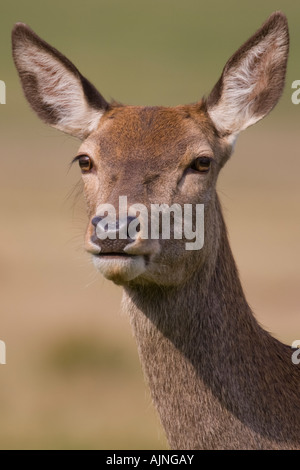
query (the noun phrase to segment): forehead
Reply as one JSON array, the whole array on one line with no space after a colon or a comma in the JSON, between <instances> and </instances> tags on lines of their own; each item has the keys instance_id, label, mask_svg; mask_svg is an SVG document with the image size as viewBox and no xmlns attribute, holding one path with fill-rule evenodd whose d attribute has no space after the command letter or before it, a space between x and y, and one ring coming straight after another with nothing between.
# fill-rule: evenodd
<instances>
[{"instance_id":1,"label":"forehead","mask_svg":"<svg viewBox=\"0 0 300 470\"><path fill-rule=\"evenodd\" d=\"M200 104L192 106L181 106L172 108L154 107L116 106L105 114L100 121L99 126L82 146L83 150L87 145L95 149L100 158L107 159L113 158L114 160L128 158L132 159L147 158L152 160L163 157L165 159L172 158L176 155L183 155L189 150L193 153L197 153L201 148L208 149L213 145L214 133L206 114Z\"/></svg>"}]
</instances>

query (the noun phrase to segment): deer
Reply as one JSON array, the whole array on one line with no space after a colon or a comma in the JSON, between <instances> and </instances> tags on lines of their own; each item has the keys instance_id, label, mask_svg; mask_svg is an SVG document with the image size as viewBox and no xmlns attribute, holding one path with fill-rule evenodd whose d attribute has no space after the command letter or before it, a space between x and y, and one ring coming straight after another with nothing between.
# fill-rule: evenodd
<instances>
[{"instance_id":1,"label":"deer","mask_svg":"<svg viewBox=\"0 0 300 470\"><path fill-rule=\"evenodd\" d=\"M231 249L216 187L218 174L232 154L239 133L268 115L277 103L284 88L289 46L289 35L286 15L276 10L263 24L228 60L218 81L207 96L193 104L173 106L133 106L107 101L64 55L43 40L25 24L17 22L12 31L13 57L26 98L33 109L45 123L82 141L76 158L81 171L88 216L85 247L100 274L123 288L122 306L127 312L133 330L144 375L171 449L183 450L228 449L300 449L300 369L291 360L291 348L275 338L259 324L246 300ZM117 208L119 196L127 196L127 208L131 203L149 208L151 204L204 205L204 243L200 250L186 250L184 237L168 239L145 237L138 210L135 215L119 211L114 225L107 224L103 230L117 236L101 238L98 229L105 215L96 209L107 203ZM128 235L128 226L133 223L137 226L135 238Z\"/></svg>"}]
</instances>

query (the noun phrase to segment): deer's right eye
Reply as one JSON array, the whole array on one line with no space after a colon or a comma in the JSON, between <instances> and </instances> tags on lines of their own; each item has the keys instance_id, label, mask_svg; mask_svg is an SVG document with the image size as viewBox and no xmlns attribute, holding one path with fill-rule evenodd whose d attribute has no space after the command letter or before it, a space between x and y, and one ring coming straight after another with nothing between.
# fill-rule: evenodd
<instances>
[{"instance_id":1,"label":"deer's right eye","mask_svg":"<svg viewBox=\"0 0 300 470\"><path fill-rule=\"evenodd\" d=\"M93 167L93 163L90 157L86 155L82 155L78 157L78 162L82 173L88 173Z\"/></svg>"},{"instance_id":2,"label":"deer's right eye","mask_svg":"<svg viewBox=\"0 0 300 470\"><path fill-rule=\"evenodd\" d=\"M191 169L198 172L202 173L206 173L209 171L211 164L211 158L207 157L199 157L195 159L191 165Z\"/></svg>"}]
</instances>

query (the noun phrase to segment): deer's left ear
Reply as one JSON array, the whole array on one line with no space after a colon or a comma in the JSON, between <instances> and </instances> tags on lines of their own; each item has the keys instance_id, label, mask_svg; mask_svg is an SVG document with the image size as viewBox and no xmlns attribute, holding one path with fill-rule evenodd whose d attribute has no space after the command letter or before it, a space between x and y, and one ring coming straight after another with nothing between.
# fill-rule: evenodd
<instances>
[{"instance_id":1,"label":"deer's left ear","mask_svg":"<svg viewBox=\"0 0 300 470\"><path fill-rule=\"evenodd\" d=\"M209 115L220 134L235 137L240 131L257 122L269 113L278 101L283 91L286 71L289 45L289 37L287 20L284 14L280 12L274 12L262 26L227 62L220 78L207 99L207 108Z\"/></svg>"},{"instance_id":2,"label":"deer's left ear","mask_svg":"<svg viewBox=\"0 0 300 470\"><path fill-rule=\"evenodd\" d=\"M54 127L79 138L84 139L96 128L103 113L108 109L109 105L94 87L77 69L66 57L39 37L26 25L22 23L17 23L14 28L12 34L13 56L22 84L25 95L31 106L42 120Z\"/></svg>"}]
</instances>

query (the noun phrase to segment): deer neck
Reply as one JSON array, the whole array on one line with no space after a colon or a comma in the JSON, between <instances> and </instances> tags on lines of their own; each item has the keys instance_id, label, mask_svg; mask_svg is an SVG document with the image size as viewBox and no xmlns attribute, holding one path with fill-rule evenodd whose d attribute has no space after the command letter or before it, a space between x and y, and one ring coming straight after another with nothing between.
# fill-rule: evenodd
<instances>
[{"instance_id":1,"label":"deer neck","mask_svg":"<svg viewBox=\"0 0 300 470\"><path fill-rule=\"evenodd\" d=\"M258 325L245 299L228 241L225 226L220 212L220 232L215 259L212 265L202 266L184 286L163 289L158 286L129 287L125 289L124 301L130 316L144 372L150 387L151 393L172 448L183 449L254 448L293 448L293 442L297 441L300 429L299 411L300 407L300 380L298 367L292 364L290 349L272 337Z\"/></svg>"}]
</instances>

